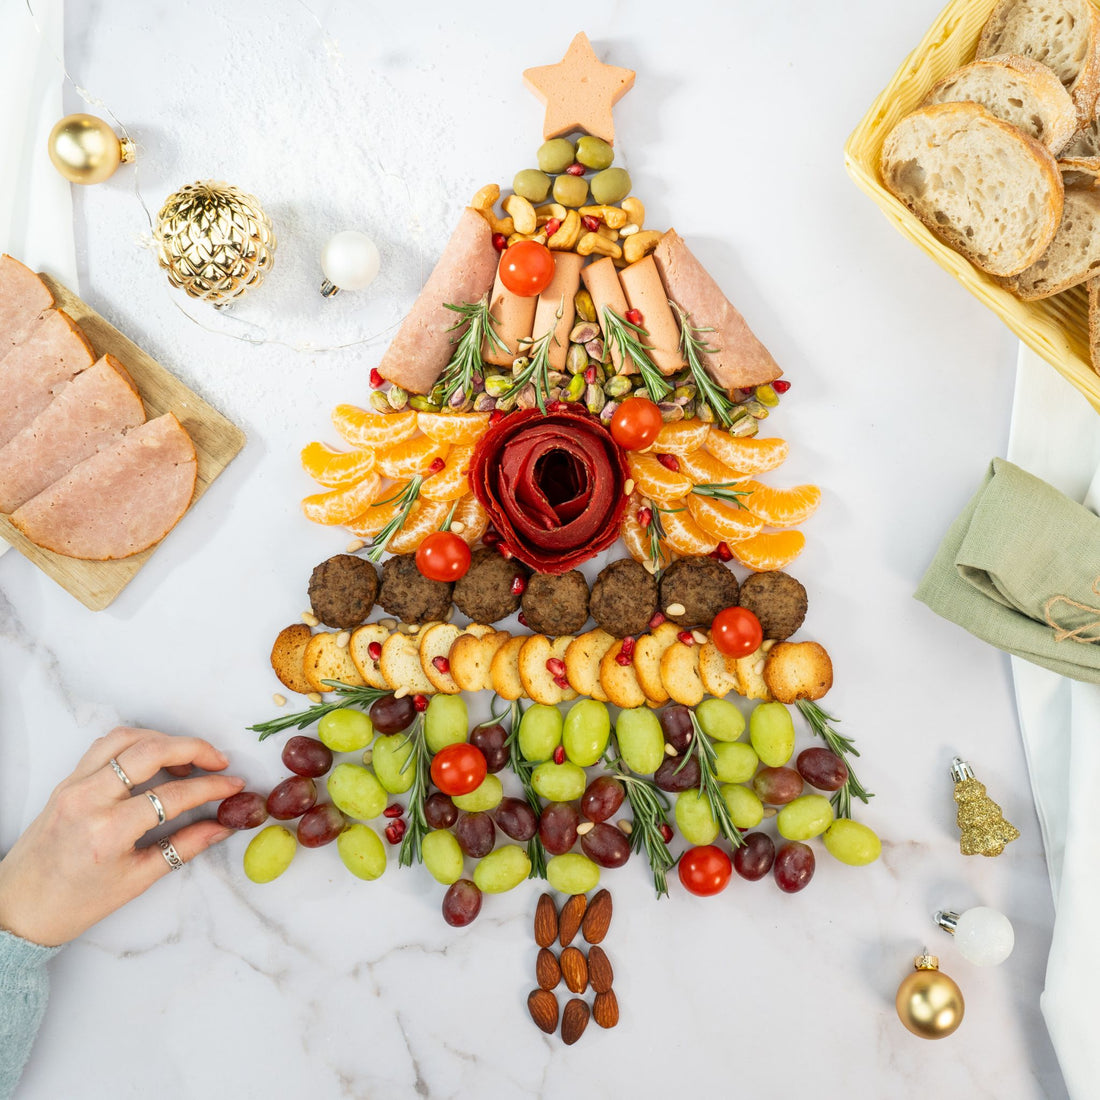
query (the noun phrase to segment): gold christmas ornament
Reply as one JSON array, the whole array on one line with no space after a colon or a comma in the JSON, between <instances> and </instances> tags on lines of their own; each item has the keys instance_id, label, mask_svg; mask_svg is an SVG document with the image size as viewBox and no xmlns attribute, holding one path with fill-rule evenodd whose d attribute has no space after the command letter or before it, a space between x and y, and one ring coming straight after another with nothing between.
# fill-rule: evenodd
<instances>
[{"instance_id":1,"label":"gold christmas ornament","mask_svg":"<svg viewBox=\"0 0 1100 1100\"><path fill-rule=\"evenodd\" d=\"M218 181L201 181L182 187L167 198L158 215L155 231L159 262L172 285L185 291L189 296L223 306L261 283L273 266L276 238L271 222L256 198L227 183Z\"/></svg>"},{"instance_id":2,"label":"gold christmas ornament","mask_svg":"<svg viewBox=\"0 0 1100 1100\"><path fill-rule=\"evenodd\" d=\"M52 129L48 139L48 151L51 162L61 175L71 183L86 185L100 183L112 176L120 164L130 162L134 156L134 145L127 139L120 139L107 122L95 116L79 113L64 117Z\"/></svg>"},{"instance_id":3,"label":"gold christmas ornament","mask_svg":"<svg viewBox=\"0 0 1100 1100\"><path fill-rule=\"evenodd\" d=\"M896 997L896 1009L901 1022L912 1033L922 1038L937 1039L951 1035L962 1022L965 1008L963 996L957 984L948 976L939 971L937 957L923 953L914 960L915 971L901 981Z\"/></svg>"},{"instance_id":4,"label":"gold christmas ornament","mask_svg":"<svg viewBox=\"0 0 1100 1100\"><path fill-rule=\"evenodd\" d=\"M954 799L958 805L957 824L961 831L960 850L963 855L980 854L986 856L997 856L1004 850L1005 844L1019 838L1019 831L1005 819L1000 806L987 795L985 786L974 778L974 773L970 765L958 757L952 760L951 775L955 782Z\"/></svg>"}]
</instances>

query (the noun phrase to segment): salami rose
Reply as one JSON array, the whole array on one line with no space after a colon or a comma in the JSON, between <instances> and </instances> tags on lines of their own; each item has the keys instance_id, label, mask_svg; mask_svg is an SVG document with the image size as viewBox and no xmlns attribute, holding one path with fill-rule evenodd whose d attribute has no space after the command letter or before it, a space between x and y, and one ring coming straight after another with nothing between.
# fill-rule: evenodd
<instances>
[{"instance_id":1,"label":"salami rose","mask_svg":"<svg viewBox=\"0 0 1100 1100\"><path fill-rule=\"evenodd\" d=\"M535 408L510 414L483 436L472 459L469 473L470 485L501 537L501 544L520 561L541 573L562 574L609 547L618 536L620 518L626 502L623 488L628 471L621 451L598 419L563 406L554 406L546 416Z\"/></svg>"}]
</instances>

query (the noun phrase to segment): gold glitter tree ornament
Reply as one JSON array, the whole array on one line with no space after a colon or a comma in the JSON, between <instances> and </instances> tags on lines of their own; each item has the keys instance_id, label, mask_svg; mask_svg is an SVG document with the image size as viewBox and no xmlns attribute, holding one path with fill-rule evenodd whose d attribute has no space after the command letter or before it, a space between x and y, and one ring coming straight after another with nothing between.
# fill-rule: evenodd
<instances>
[{"instance_id":1,"label":"gold glitter tree ornament","mask_svg":"<svg viewBox=\"0 0 1100 1100\"><path fill-rule=\"evenodd\" d=\"M190 296L222 307L260 284L273 266L276 236L270 220L256 198L224 182L207 180L184 186L167 198L157 217L155 236L159 262L172 285L182 289Z\"/></svg>"},{"instance_id":2,"label":"gold glitter tree ornament","mask_svg":"<svg viewBox=\"0 0 1100 1100\"><path fill-rule=\"evenodd\" d=\"M1005 844L1019 838L1020 832L1005 819L1000 806L987 795L985 786L975 778L970 764L955 756L951 766L951 776L955 782L954 798L958 806L956 821L961 833L960 850L963 855L980 854L986 856L997 856L1004 850Z\"/></svg>"}]
</instances>

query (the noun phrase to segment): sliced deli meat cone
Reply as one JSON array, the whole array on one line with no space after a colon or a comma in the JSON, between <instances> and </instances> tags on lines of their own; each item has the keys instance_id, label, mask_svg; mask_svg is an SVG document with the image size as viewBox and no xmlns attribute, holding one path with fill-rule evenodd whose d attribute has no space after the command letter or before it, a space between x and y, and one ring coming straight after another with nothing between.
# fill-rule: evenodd
<instances>
[{"instance_id":1,"label":"sliced deli meat cone","mask_svg":"<svg viewBox=\"0 0 1100 1100\"><path fill-rule=\"evenodd\" d=\"M683 368L684 361L679 349L680 333L652 255L647 256L619 271L619 279L630 307L637 310L644 316L641 325L648 333L645 343L650 347L649 356L663 375L672 375Z\"/></svg>"},{"instance_id":2,"label":"sliced deli meat cone","mask_svg":"<svg viewBox=\"0 0 1100 1100\"><path fill-rule=\"evenodd\" d=\"M0 256L0 357L19 342L41 313L53 307L54 295L39 277L24 265L6 253Z\"/></svg>"},{"instance_id":3,"label":"sliced deli meat cone","mask_svg":"<svg viewBox=\"0 0 1100 1100\"><path fill-rule=\"evenodd\" d=\"M196 476L196 455L190 436L172 414L166 414L129 431L117 443L82 461L12 514L12 523L37 545L66 556L94 560L109 560L127 557L153 546L179 521L192 499Z\"/></svg>"}]
</instances>

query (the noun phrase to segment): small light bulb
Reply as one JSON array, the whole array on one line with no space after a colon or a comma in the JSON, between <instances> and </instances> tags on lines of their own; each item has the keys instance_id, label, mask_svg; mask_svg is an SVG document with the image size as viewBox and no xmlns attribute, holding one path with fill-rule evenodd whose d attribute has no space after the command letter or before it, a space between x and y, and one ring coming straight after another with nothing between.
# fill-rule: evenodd
<instances>
[{"instance_id":1,"label":"small light bulb","mask_svg":"<svg viewBox=\"0 0 1100 1100\"><path fill-rule=\"evenodd\" d=\"M326 279L321 288L321 293L326 297L332 296L341 289L356 291L366 289L377 276L380 266L380 256L374 241L364 233L352 230L338 232L328 240L321 253L321 266Z\"/></svg>"},{"instance_id":2,"label":"small light bulb","mask_svg":"<svg viewBox=\"0 0 1100 1100\"><path fill-rule=\"evenodd\" d=\"M939 926L954 935L961 955L968 961L978 966L997 966L1009 957L1014 947L1014 931L1011 923L1003 913L989 907L979 906L959 914L951 911L938 911L933 918Z\"/></svg>"}]
</instances>

